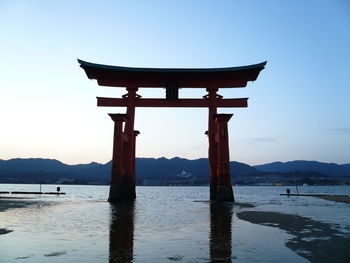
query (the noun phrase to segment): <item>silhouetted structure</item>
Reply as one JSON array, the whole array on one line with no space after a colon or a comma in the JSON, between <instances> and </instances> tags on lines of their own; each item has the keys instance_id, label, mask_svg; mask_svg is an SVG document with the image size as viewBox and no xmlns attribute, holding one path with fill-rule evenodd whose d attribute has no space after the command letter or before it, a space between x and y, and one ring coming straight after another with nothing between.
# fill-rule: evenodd
<instances>
[{"instance_id":1,"label":"silhouetted structure","mask_svg":"<svg viewBox=\"0 0 350 263\"><path fill-rule=\"evenodd\" d=\"M135 107L207 107L209 111L207 136L209 141L209 160L211 181L210 188L210 200L234 201L231 183L227 124L233 114L217 114L217 107L247 107L247 98L224 99L216 92L221 88L245 87L248 81L255 81L261 70L265 68L266 62L249 66L225 68L199 69L169 69L147 68L131 68L96 64L78 60L81 66L85 71L89 79L96 79L100 86L126 87L127 93L120 98L97 98L97 106L126 107L126 114L110 114L115 126L112 173L109 202L119 201L124 199L131 200L135 198L135 139L138 132L134 130ZM179 99L178 92L179 88L206 88L208 94L199 99ZM145 88L166 88L166 98L142 98L136 93L140 87Z\"/></svg>"}]
</instances>

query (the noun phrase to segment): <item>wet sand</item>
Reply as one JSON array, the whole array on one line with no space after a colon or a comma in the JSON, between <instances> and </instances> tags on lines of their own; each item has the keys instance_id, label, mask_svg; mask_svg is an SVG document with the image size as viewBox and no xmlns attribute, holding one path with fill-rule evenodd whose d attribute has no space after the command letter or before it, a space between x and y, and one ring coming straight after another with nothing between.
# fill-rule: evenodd
<instances>
[{"instance_id":1,"label":"wet sand","mask_svg":"<svg viewBox=\"0 0 350 263\"><path fill-rule=\"evenodd\" d=\"M331 201L339 202L344 203L349 203L350 205L350 196L346 196L336 195L332 196L330 195L327 195L323 196L313 196L315 197L326 200Z\"/></svg>"},{"instance_id":2,"label":"wet sand","mask_svg":"<svg viewBox=\"0 0 350 263\"><path fill-rule=\"evenodd\" d=\"M245 208L253 208L256 206L250 203L236 202L227 201L229 202L224 202L225 205L238 206L236 207ZM216 202L221 203L217 201L203 200L197 200L193 202L209 203L218 203Z\"/></svg>"},{"instance_id":3,"label":"wet sand","mask_svg":"<svg viewBox=\"0 0 350 263\"><path fill-rule=\"evenodd\" d=\"M36 201L31 201L30 199L24 198L20 198L4 197L0 197L0 212L7 211L5 210L16 208L20 208L37 203Z\"/></svg>"},{"instance_id":4,"label":"wet sand","mask_svg":"<svg viewBox=\"0 0 350 263\"><path fill-rule=\"evenodd\" d=\"M41 200L36 200L35 198L25 197L6 197L2 196L1 198L0 196L0 212L3 212L10 209L22 208L30 206L35 206L39 207L42 206L51 205L54 203Z\"/></svg>"},{"instance_id":5,"label":"wet sand","mask_svg":"<svg viewBox=\"0 0 350 263\"><path fill-rule=\"evenodd\" d=\"M319 194L279 194L282 196L301 196L314 197L330 201L332 201L344 203L350 203L350 196L346 195L337 195Z\"/></svg>"},{"instance_id":6,"label":"wet sand","mask_svg":"<svg viewBox=\"0 0 350 263\"><path fill-rule=\"evenodd\" d=\"M350 256L350 235L342 232L335 228L337 226L313 220L309 218L295 215L285 214L273 212L251 211L245 211L237 213L239 219L247 221L251 223L273 227L276 227L285 231L293 237L287 241L285 245L301 256L314 263L333 262L343 263L349 262Z\"/></svg>"},{"instance_id":7,"label":"wet sand","mask_svg":"<svg viewBox=\"0 0 350 263\"><path fill-rule=\"evenodd\" d=\"M28 202L28 199L26 198L20 198L4 197L0 197L0 212L7 211L5 210L16 208L22 208L32 204L34 204L34 202ZM8 234L9 233L13 231L5 228L0 228L0 235Z\"/></svg>"},{"instance_id":8,"label":"wet sand","mask_svg":"<svg viewBox=\"0 0 350 263\"><path fill-rule=\"evenodd\" d=\"M0 227L0 235L6 234L11 232L14 230L10 230L5 228L6 229L2 228L2 230Z\"/></svg>"}]
</instances>

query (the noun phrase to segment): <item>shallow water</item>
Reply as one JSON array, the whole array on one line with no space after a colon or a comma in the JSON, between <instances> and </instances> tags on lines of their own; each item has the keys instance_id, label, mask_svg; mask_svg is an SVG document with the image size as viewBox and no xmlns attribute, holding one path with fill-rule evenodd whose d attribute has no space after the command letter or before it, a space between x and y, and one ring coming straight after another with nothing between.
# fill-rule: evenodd
<instances>
[{"instance_id":1,"label":"shallow water","mask_svg":"<svg viewBox=\"0 0 350 263\"><path fill-rule=\"evenodd\" d=\"M285 192L286 187L234 187L236 201L251 203L257 207L251 208L206 202L209 198L209 187L137 187L137 200L133 203L114 206L106 202L109 188L105 186L81 186L61 185L61 190L67 195L57 196L35 196L31 199L0 199L0 229L6 229L5 234L0 234L0 262L234 262L281 262L282 257L284 262L310 262L295 251L287 247L286 243L293 239L293 235L277 227L255 224L238 218L237 213L247 211L270 211L297 215L326 223L346 237L350 232L350 223L348 219L350 212L350 205L328 201L310 197L287 197L278 195ZM350 194L350 186L314 187L299 187L300 192L339 194ZM14 190L38 191L39 185L11 185L1 184L0 191ZM58 185L43 185L43 191L55 191Z\"/></svg>"}]
</instances>

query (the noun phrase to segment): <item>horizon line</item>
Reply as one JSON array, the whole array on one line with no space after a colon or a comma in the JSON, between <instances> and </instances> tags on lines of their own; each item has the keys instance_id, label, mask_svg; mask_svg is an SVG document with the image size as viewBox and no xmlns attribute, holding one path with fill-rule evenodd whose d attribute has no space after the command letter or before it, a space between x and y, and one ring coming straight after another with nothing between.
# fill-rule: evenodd
<instances>
[{"instance_id":1,"label":"horizon line","mask_svg":"<svg viewBox=\"0 0 350 263\"><path fill-rule=\"evenodd\" d=\"M0 161L7 161L19 159L24 160L32 159L49 160L54 160L66 165L86 165L94 163L98 164L105 165L112 161L112 160L106 161L108 162L103 163L92 161L88 163L81 163L69 164L54 158L33 157L22 158L24 157L17 157L13 158L5 159L0 159ZM230 162L236 162L248 165L252 167L264 165L274 163L284 163L301 161L310 162L314 162L330 164L342 165L346 165L350 164L350 162L346 163L341 163L343 164L332 162L324 162L315 160L295 159L296 160L286 161L275 161L259 164L252 165L247 163L233 160L230 160ZM169 160L176 159L182 159L192 161L194 161L202 159L208 159L208 157L202 157L193 159L185 158L177 156L169 158L163 156L158 158L154 157L136 157L136 159L165 159Z\"/></svg>"}]
</instances>

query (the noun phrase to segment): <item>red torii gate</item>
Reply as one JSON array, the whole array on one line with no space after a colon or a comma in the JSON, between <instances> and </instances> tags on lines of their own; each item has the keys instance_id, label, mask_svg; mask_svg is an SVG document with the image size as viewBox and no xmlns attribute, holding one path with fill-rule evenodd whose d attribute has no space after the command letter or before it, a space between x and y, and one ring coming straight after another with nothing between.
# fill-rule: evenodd
<instances>
[{"instance_id":1,"label":"red torii gate","mask_svg":"<svg viewBox=\"0 0 350 263\"><path fill-rule=\"evenodd\" d=\"M248 66L224 68L186 69L142 68L135 68L104 65L87 62L78 59L79 64L85 71L89 79L96 79L100 86L126 87L127 93L120 98L109 98L97 97L97 106L118 107L127 107L126 114L109 114L114 122L114 134L112 168L109 202L116 202L122 200L132 200L136 198L135 187L135 156L136 136L140 133L134 130L135 107L207 107L209 112L207 137L209 141L209 148L208 155L210 171L210 200L227 201L234 201L234 197L231 182L227 123L233 114L217 114L217 108L247 107L247 98L224 99L216 92L221 88L228 88L245 87L248 81L256 81L260 71L264 69L266 62ZM198 99L178 99L178 88L206 88L208 94ZM166 88L166 99L141 98L136 92L141 88Z\"/></svg>"}]
</instances>

